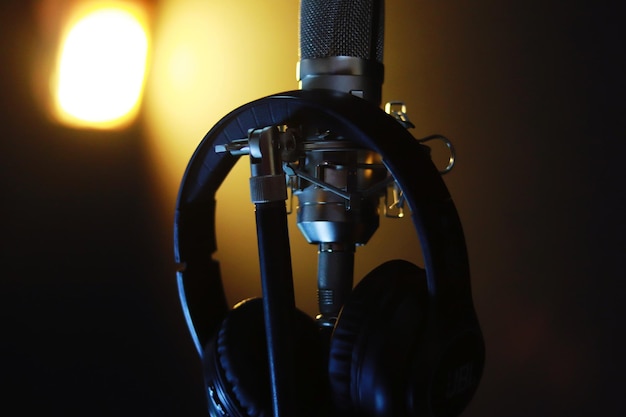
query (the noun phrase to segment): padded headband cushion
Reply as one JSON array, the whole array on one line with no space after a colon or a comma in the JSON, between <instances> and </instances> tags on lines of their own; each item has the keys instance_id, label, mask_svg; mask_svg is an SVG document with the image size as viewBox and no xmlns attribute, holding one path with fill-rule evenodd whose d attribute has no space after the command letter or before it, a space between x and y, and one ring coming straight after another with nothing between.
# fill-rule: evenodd
<instances>
[{"instance_id":1,"label":"padded headband cushion","mask_svg":"<svg viewBox=\"0 0 626 417\"><path fill-rule=\"evenodd\" d=\"M411 356L425 327L428 297L425 271L409 262L401 260L393 260L382 264L367 275L358 283L342 310L334 330L330 348L329 369L332 392L336 407L346 407L345 412L367 409L371 415L400 415L404 413L405 390L399 388L407 386L407 374L410 370Z\"/></svg>"},{"instance_id":2,"label":"padded headband cushion","mask_svg":"<svg viewBox=\"0 0 626 417\"><path fill-rule=\"evenodd\" d=\"M272 413L272 406L269 380L268 359L266 344L262 299L256 298L241 302L230 312L224 321L218 334L216 345L217 363L225 385L224 389L235 402L234 407L239 410L241 415L252 417L270 417ZM313 416L321 403L325 375L320 356L321 344L315 322L303 312L296 310L294 327L291 332L293 336L297 402L300 416Z\"/></svg>"}]
</instances>

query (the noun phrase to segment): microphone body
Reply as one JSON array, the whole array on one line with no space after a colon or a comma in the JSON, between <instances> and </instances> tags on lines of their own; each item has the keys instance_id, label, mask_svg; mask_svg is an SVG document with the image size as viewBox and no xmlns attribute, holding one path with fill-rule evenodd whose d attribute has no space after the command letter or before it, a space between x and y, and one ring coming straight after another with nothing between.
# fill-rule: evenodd
<instances>
[{"instance_id":1,"label":"microphone body","mask_svg":"<svg viewBox=\"0 0 626 417\"><path fill-rule=\"evenodd\" d=\"M324 127L318 126L319 131L305 133L305 158L299 162L300 169L313 179L299 182L293 193L298 197L297 224L308 242L319 245L318 256L318 282L319 326L331 329L353 285L354 257L356 246L366 243L379 226L378 208L381 193L363 193L369 188L385 179L388 173L379 156L369 150L353 146L349 138L335 137L333 130L323 131ZM327 89L351 94L379 106L384 76L383 57L384 29L384 0L300 0L300 60L297 68L300 88L304 90Z\"/></svg>"}]
</instances>

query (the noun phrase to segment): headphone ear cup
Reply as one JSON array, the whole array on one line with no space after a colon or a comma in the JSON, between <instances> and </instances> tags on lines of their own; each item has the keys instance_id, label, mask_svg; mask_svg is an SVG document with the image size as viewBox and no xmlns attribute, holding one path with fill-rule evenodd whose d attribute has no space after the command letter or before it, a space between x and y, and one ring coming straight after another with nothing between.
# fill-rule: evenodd
<instances>
[{"instance_id":1,"label":"headphone ear cup","mask_svg":"<svg viewBox=\"0 0 626 417\"><path fill-rule=\"evenodd\" d=\"M393 260L380 265L361 280L354 289L339 316L330 342L329 371L331 390L335 407L348 415L387 416L405 415L406 411L406 388L408 384L411 358L416 350L424 329L428 297L426 275L424 270L409 262L401 260Z\"/></svg>"},{"instance_id":2,"label":"headphone ear cup","mask_svg":"<svg viewBox=\"0 0 626 417\"><path fill-rule=\"evenodd\" d=\"M223 322L216 337L206 346L203 363L208 391L210 415L237 417L268 417L273 415L270 386L267 348L266 343L262 299L257 298L242 301L229 313ZM292 330L294 346L294 372L296 380L296 392L299 415L312 417L322 402L323 388L326 376L322 360L322 347L315 321L297 309Z\"/></svg>"}]
</instances>

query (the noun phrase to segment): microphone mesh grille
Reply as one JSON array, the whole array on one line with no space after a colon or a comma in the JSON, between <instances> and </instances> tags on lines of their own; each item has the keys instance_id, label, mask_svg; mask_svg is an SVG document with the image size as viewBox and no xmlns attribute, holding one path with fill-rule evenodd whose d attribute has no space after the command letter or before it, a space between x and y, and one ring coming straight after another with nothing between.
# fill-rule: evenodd
<instances>
[{"instance_id":1,"label":"microphone mesh grille","mask_svg":"<svg viewBox=\"0 0 626 417\"><path fill-rule=\"evenodd\" d=\"M351 56L382 63L383 57L384 29L384 0L301 0L300 9L300 59L324 58L335 56Z\"/></svg>"}]
</instances>

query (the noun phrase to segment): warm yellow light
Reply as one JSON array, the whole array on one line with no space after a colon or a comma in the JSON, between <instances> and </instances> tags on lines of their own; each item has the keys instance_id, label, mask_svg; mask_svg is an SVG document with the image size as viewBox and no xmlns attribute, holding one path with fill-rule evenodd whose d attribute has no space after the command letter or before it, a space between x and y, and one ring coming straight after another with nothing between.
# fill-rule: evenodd
<instances>
[{"instance_id":1,"label":"warm yellow light","mask_svg":"<svg viewBox=\"0 0 626 417\"><path fill-rule=\"evenodd\" d=\"M73 24L64 39L57 68L56 99L57 116L63 123L96 128L115 128L128 124L136 114L143 88L148 51L148 38L145 26L136 14L119 6L108 6L91 10Z\"/></svg>"},{"instance_id":2,"label":"warm yellow light","mask_svg":"<svg viewBox=\"0 0 626 417\"><path fill-rule=\"evenodd\" d=\"M185 168L203 136L219 120L234 108L261 97L283 91L297 89L295 67L298 57L298 1L268 2L253 0L160 0L155 26L154 53L146 95L144 121L149 145L147 153L155 180L155 188L162 199L156 206L163 211L163 225L171 224L176 197ZM228 176L217 194L217 212L216 231L218 252L214 256L219 261L225 288L231 304L247 297L260 295L259 271L253 205L250 200L249 182L250 168L248 159L243 156ZM417 238L409 222L382 217L380 229L366 246L358 249L358 261L355 265L355 280L359 279L383 261L392 257L406 259L419 264ZM294 214L289 217L291 248L297 305L314 316L318 310L316 299L317 283L316 270L317 246L308 244L296 226ZM170 249L171 238L165 243Z\"/></svg>"}]
</instances>

